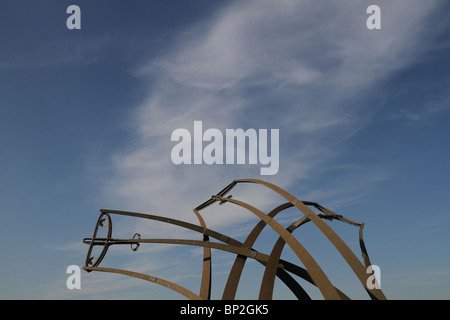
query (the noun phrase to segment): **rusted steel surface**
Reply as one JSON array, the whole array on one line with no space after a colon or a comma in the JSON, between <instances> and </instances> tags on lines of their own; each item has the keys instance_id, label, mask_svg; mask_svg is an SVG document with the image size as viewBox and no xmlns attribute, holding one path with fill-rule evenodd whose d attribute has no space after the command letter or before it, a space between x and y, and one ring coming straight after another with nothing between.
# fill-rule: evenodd
<instances>
[{"instance_id":1,"label":"rusted steel surface","mask_svg":"<svg viewBox=\"0 0 450 320\"><path fill-rule=\"evenodd\" d=\"M223 292L222 299L227 300L235 299L236 293L247 258L253 259L265 266L260 288L259 299L265 300L272 299L276 277L282 281L298 299L310 299L309 295L292 275L296 276L316 286L325 299L339 300L350 298L334 286L317 262L292 233L306 223L311 222L327 237L348 264L372 299L377 300L387 299L381 290L367 285L370 275L366 272L370 262L363 238L363 224L354 221L337 214L313 202L299 200L286 191L268 182L255 179L241 179L235 180L219 192L193 210L199 222L199 225L167 217L135 212L101 209L92 237L82 241L89 245L84 268L87 272L96 271L116 273L143 279L168 288L190 299L211 300L212 276L212 249L231 253L236 255ZM140 244L162 243L203 247L202 275L199 294L172 282L153 276L122 269L99 267L110 246L119 245L130 245L133 251L137 251ZM166 223L197 232L202 235L202 240L194 239L156 239L142 238L140 234L135 233L131 239L112 238L112 214L152 220ZM231 237L208 228L200 212L217 202L220 204L229 203L245 209L260 219L242 243ZM281 195L287 202L277 206L267 214L247 203L227 195L238 183L252 183L261 185ZM344 242L324 220L336 220L359 227L359 241L363 261L362 263ZM265 227L269 227L278 234L278 238L268 255L253 249L253 245ZM284 210L295 206L303 214L286 228L274 218ZM281 259L281 255L286 245L293 251L304 267ZM102 247L98 257L93 257L93 249L96 245ZM107 227L106 236L98 237L99 228ZM320 213L314 212L310 207L317 209ZM218 241L210 241L210 237Z\"/></svg>"}]
</instances>

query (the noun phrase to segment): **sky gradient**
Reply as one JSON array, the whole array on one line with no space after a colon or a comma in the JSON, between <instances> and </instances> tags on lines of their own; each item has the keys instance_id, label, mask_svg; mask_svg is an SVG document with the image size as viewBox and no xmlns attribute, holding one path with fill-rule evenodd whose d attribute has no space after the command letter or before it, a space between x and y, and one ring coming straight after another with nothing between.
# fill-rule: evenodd
<instances>
[{"instance_id":1,"label":"sky gradient","mask_svg":"<svg viewBox=\"0 0 450 320\"><path fill-rule=\"evenodd\" d=\"M0 5L0 240L0 299L180 299L179 295L156 285L115 275L82 272L81 290L67 290L68 265L83 265L87 247L81 239L91 236L100 208L145 212L198 223L192 209L237 178L263 179L283 187L299 199L314 201L365 226L366 245L373 263L381 267L382 290L389 299L450 299L449 227L450 153L450 33L448 1L355 1L308 0L184 1L20 1L4 0ZM185 128L192 132L195 120L202 120L204 129L280 129L279 169L276 175L260 176L260 165L173 165L170 156L175 143L169 140L174 129ZM197 292L201 274L201 249L155 245L133 252L127 248L111 252L104 266L127 268L176 282ZM295 235L317 255L342 288L347 287L353 298L366 298L338 258L311 228ZM240 238L257 222L251 215L221 205L217 212L203 215L209 228ZM120 219L113 229L126 238L137 232L150 237L199 237L175 228ZM233 257L213 250L214 298L219 298ZM249 261L247 281L238 292L238 298L256 299L263 268ZM242 195L266 209L280 199L257 188L243 188ZM368 4L378 4L381 9L381 30L369 30L366 26ZM81 8L81 30L68 30L66 8L73 3ZM357 245L357 230L336 225L351 246ZM266 240L257 245L266 253L277 238L268 231ZM278 282L276 299L292 299L292 295ZM296 216L293 211L282 219L288 225Z\"/></svg>"}]
</instances>

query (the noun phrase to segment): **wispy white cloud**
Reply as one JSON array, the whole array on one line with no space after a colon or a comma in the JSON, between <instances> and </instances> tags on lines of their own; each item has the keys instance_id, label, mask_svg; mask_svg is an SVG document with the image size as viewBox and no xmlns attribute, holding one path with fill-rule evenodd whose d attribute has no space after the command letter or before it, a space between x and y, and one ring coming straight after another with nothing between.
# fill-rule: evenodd
<instances>
[{"instance_id":1,"label":"wispy white cloud","mask_svg":"<svg viewBox=\"0 0 450 320\"><path fill-rule=\"evenodd\" d=\"M196 222L192 209L204 201L234 179L244 177L259 178L259 167L228 165L206 166L202 165L176 166L171 162L171 132L179 127L192 130L193 120L202 120L205 127L222 128L280 128L280 170L277 175L263 178L287 188L294 183L311 176L315 170L338 154L341 144L369 123L373 112L364 95L392 73L408 65L420 52L417 42L422 33L409 31L420 30L422 21L437 2L414 1L414 5L404 2L380 1L383 12L382 30L370 31L365 27L366 5L358 1L342 2L328 1L259 1L232 2L210 20L202 21L170 44L161 57L141 63L135 73L149 85L148 95L141 105L137 106L129 122L136 137L133 146L112 157L112 177L106 181L103 189L106 199L124 209L146 212ZM228 206L221 214L205 215L208 227L229 227L244 217L239 210L231 211ZM271 204L275 198L270 195L252 195L263 207ZM370 184L379 182L379 178L368 179L358 170L359 181ZM312 190L311 194L330 194L330 190ZM355 191L350 188L333 186L334 190ZM154 231L161 232L158 226Z\"/></svg>"},{"instance_id":2,"label":"wispy white cloud","mask_svg":"<svg viewBox=\"0 0 450 320\"><path fill-rule=\"evenodd\" d=\"M159 58L140 65L137 72L141 78L151 80L148 97L136 110L132 123L138 138L134 147L113 157L114 183L108 182L108 193L115 193L127 202L127 206L178 215L202 201L211 194L211 188L218 189L236 177L257 176L257 168L237 166L174 166L170 159L171 144L170 135L175 128L192 129L193 120L202 120L205 126L217 128L280 128L281 145L281 167L278 175L270 179L285 186L306 176L310 170L338 152L339 145L366 125L372 113L361 95L394 71L406 66L415 58L416 35L409 30L419 28L422 20L433 6L434 2L417 2L414 6L388 2L383 3L383 30L369 31L365 26L365 7L359 2L344 5L333 2L291 1L249 1L244 3L234 2L208 21L203 21L184 34Z\"/></svg>"}]
</instances>

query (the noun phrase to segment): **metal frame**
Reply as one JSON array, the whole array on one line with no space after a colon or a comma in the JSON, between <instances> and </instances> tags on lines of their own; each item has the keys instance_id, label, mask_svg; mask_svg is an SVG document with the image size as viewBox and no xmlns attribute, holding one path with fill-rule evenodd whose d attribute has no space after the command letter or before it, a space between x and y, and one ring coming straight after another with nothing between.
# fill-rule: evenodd
<instances>
[{"instance_id":1,"label":"metal frame","mask_svg":"<svg viewBox=\"0 0 450 320\"><path fill-rule=\"evenodd\" d=\"M376 286L368 286L369 277L373 278L373 273L367 273L367 268L371 265L363 239L363 230L364 224L356 222L335 213L314 202L299 200L286 191L275 185L265 181L256 179L238 179L231 183L221 191L197 207L193 210L199 221L199 225L171 218L135 212L101 209L92 238L86 238L82 241L89 245L84 268L87 272L96 271L115 273L131 276L159 284L177 292L192 300L196 299L207 300L211 298L212 266L211 249L220 250L236 254L222 297L225 301L235 299L237 289L245 263L248 258L254 259L265 266L258 299L265 300L272 299L276 276L289 288L298 299L311 299L308 294L295 279L291 274L299 277L316 286L320 291L325 299L340 300L349 299L346 295L333 285L316 261L297 239L291 233L307 222L312 222L328 239L335 247L348 264L359 280L371 299L378 300L387 299L382 291ZM179 285L163 279L127 270L121 269L98 267L111 245L130 245L132 250L137 251L142 243L162 243L203 247L203 263L201 284L199 295ZM203 235L203 240L175 239L142 239L140 235L136 233L131 239L118 239L112 237L112 214L153 220L166 223L195 231ZM203 218L199 212L216 202L222 203L230 203L246 209L260 219L243 242L239 241L219 232L207 228ZM261 185L281 195L287 202L277 206L267 214L249 204L226 195L239 183L252 183ZM338 220L359 227L359 241L363 261L361 262L345 243L324 220ZM267 225L280 235L270 253L266 254L257 251L252 248L256 240ZM274 219L281 211L295 206L303 215L289 226L285 228ZM304 268L280 258L286 244L290 247L302 263ZM98 258L92 257L93 246L104 246ZM101 238L97 237L98 229L107 225L107 237ZM309 206L314 207L322 213L317 214ZM219 241L215 242L210 241L210 237Z\"/></svg>"}]
</instances>

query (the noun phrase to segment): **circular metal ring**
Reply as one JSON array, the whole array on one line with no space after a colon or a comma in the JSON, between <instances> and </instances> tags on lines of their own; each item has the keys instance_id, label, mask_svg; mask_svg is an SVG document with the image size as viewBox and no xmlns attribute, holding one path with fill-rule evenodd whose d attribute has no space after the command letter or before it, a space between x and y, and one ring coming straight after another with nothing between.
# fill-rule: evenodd
<instances>
[{"instance_id":1,"label":"circular metal ring","mask_svg":"<svg viewBox=\"0 0 450 320\"><path fill-rule=\"evenodd\" d=\"M138 242L136 243L131 243L131 248L133 251L137 251L140 245L140 243ZM141 239L141 235L139 233L135 233L132 238L132 239ZM137 235L137 238L136 237Z\"/></svg>"}]
</instances>

